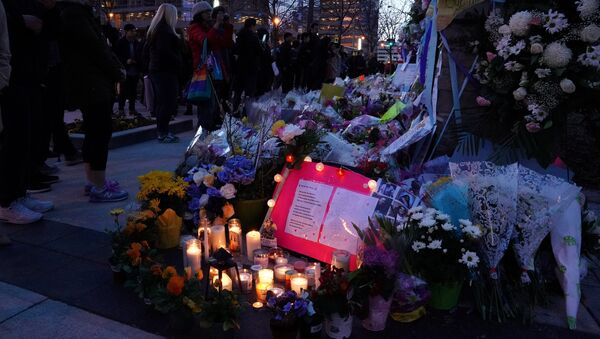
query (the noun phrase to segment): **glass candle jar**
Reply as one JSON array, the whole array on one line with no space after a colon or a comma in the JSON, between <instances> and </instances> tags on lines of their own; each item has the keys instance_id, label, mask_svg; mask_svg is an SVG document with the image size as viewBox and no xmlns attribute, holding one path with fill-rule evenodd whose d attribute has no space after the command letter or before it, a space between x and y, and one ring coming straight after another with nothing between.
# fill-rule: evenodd
<instances>
[{"instance_id":1,"label":"glass candle jar","mask_svg":"<svg viewBox=\"0 0 600 339\"><path fill-rule=\"evenodd\" d=\"M269 266L269 262L268 251L264 249L256 249L254 252L254 264L256 265L260 265L264 268L266 268Z\"/></svg>"},{"instance_id":2,"label":"glass candle jar","mask_svg":"<svg viewBox=\"0 0 600 339\"><path fill-rule=\"evenodd\" d=\"M332 265L337 268L339 269L343 269L345 273L349 273L350 252L343 250L335 250L332 254Z\"/></svg>"},{"instance_id":3,"label":"glass candle jar","mask_svg":"<svg viewBox=\"0 0 600 339\"><path fill-rule=\"evenodd\" d=\"M286 271L285 280L285 288L286 290L290 290L291 288L291 278L297 273L294 269Z\"/></svg>"},{"instance_id":4,"label":"glass candle jar","mask_svg":"<svg viewBox=\"0 0 600 339\"><path fill-rule=\"evenodd\" d=\"M246 294L251 292L252 288L253 278L252 272L248 269L241 269L239 275L242 288L242 293Z\"/></svg>"},{"instance_id":5,"label":"glass candle jar","mask_svg":"<svg viewBox=\"0 0 600 339\"><path fill-rule=\"evenodd\" d=\"M304 273L305 270L307 265L307 261L303 259L297 259L299 260L295 261L293 265L295 270L300 273Z\"/></svg>"},{"instance_id":6,"label":"glass candle jar","mask_svg":"<svg viewBox=\"0 0 600 339\"><path fill-rule=\"evenodd\" d=\"M277 265L274 267L275 277L276 282L284 284L286 279L286 272L293 269L293 266L288 264L279 264L281 265Z\"/></svg>"},{"instance_id":7,"label":"glass candle jar","mask_svg":"<svg viewBox=\"0 0 600 339\"><path fill-rule=\"evenodd\" d=\"M308 288L308 280L305 274L301 273L297 273L292 276L291 277L290 282L290 286L292 291L296 292L297 295L301 295L303 291L307 290Z\"/></svg>"},{"instance_id":8,"label":"glass candle jar","mask_svg":"<svg viewBox=\"0 0 600 339\"><path fill-rule=\"evenodd\" d=\"M241 224L239 219L231 219L228 221L229 237L229 249L232 254L237 254L241 253L242 239L242 231Z\"/></svg>"}]
</instances>

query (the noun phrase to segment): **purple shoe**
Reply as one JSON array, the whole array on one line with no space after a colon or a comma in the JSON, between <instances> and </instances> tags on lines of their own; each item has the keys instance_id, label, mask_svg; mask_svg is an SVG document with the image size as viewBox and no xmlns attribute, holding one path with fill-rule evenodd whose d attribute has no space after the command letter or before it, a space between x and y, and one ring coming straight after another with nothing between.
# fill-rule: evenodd
<instances>
[{"instance_id":1,"label":"purple shoe","mask_svg":"<svg viewBox=\"0 0 600 339\"><path fill-rule=\"evenodd\" d=\"M92 202L102 203L103 202L113 202L122 201L128 199L128 192L121 190L119 184L115 181L106 181L104 187L100 188L96 187L95 186L91 188L89 195L90 196L89 201Z\"/></svg>"}]
</instances>

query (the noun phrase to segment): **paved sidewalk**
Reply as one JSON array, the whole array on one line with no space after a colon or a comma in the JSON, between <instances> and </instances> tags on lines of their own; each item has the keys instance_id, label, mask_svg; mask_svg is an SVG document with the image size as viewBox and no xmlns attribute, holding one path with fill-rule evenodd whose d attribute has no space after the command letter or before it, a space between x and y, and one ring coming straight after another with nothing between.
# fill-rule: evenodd
<instances>
[{"instance_id":1,"label":"paved sidewalk","mask_svg":"<svg viewBox=\"0 0 600 339\"><path fill-rule=\"evenodd\" d=\"M99 338L113 339L124 338L158 338L160 337L109 319L101 317L66 304L49 299L42 295L8 284L0 282L0 338L8 339L13 338Z\"/></svg>"}]
</instances>

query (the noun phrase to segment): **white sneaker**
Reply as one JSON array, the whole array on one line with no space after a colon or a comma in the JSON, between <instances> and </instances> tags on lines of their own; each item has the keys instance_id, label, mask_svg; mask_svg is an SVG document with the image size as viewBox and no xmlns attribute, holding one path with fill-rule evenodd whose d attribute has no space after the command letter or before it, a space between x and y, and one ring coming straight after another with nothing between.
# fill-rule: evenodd
<instances>
[{"instance_id":1,"label":"white sneaker","mask_svg":"<svg viewBox=\"0 0 600 339\"><path fill-rule=\"evenodd\" d=\"M14 200L8 208L0 207L0 220L15 224L29 224L40 220L43 216L41 213L35 212L29 209L19 202Z\"/></svg>"},{"instance_id":2,"label":"white sneaker","mask_svg":"<svg viewBox=\"0 0 600 339\"><path fill-rule=\"evenodd\" d=\"M43 213L47 212L53 209L54 207L53 203L50 201L41 200L30 197L32 196L26 195L25 197L18 199L18 202L34 212Z\"/></svg>"}]
</instances>

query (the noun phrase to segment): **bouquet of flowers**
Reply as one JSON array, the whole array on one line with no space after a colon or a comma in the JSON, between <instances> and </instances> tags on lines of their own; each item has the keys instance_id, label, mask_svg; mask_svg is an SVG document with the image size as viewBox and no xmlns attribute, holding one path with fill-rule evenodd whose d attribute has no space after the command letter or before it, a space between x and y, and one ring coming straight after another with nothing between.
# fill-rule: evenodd
<instances>
[{"instance_id":1,"label":"bouquet of flowers","mask_svg":"<svg viewBox=\"0 0 600 339\"><path fill-rule=\"evenodd\" d=\"M271 329L274 331L286 331L296 329L299 324L299 320L314 315L315 313L312 303L308 298L307 294L299 296L293 291L287 291L277 297L273 296L269 298L267 306L273 311L274 316L271 320Z\"/></svg>"},{"instance_id":2,"label":"bouquet of flowers","mask_svg":"<svg viewBox=\"0 0 600 339\"><path fill-rule=\"evenodd\" d=\"M477 253L477 246L482 233L478 225L474 225L468 220L461 219L458 226L453 225L449 216L434 209L420 206L408 210L407 221L405 231L411 233L412 242L407 254L408 260L414 272L430 283L436 283L441 284L459 282L466 278L470 271L477 269L480 259Z\"/></svg>"},{"instance_id":3,"label":"bouquet of flowers","mask_svg":"<svg viewBox=\"0 0 600 339\"><path fill-rule=\"evenodd\" d=\"M172 208L181 216L185 210L186 203L188 198L186 191L189 183L180 177L174 176L172 172L164 171L152 171L144 175L137 177L140 184L140 189L137 194L137 198L142 204L142 208L149 208L150 203L158 201L158 206L156 206L159 210L163 210L167 208Z\"/></svg>"},{"instance_id":4,"label":"bouquet of flowers","mask_svg":"<svg viewBox=\"0 0 600 339\"><path fill-rule=\"evenodd\" d=\"M321 274L320 279L320 284L318 289L312 293L311 298L313 300L315 309L328 318L332 315L336 313L342 318L347 318L350 314L349 297L348 295L350 284L346 275L341 269L332 266Z\"/></svg>"}]
</instances>

